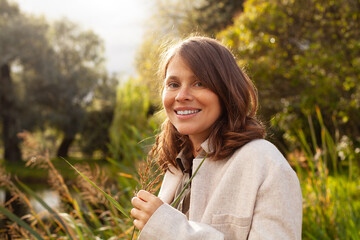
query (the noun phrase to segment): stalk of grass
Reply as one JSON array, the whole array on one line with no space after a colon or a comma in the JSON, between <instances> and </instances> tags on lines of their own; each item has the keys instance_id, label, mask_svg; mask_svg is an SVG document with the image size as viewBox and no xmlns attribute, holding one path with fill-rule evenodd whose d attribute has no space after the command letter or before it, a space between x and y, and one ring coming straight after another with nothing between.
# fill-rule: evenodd
<instances>
[{"instance_id":1,"label":"stalk of grass","mask_svg":"<svg viewBox=\"0 0 360 240\"><path fill-rule=\"evenodd\" d=\"M190 185L194 177L195 177L201 166L206 159L208 154L206 154L197 168L194 173L185 185L181 192L180 193L175 200L171 204L171 206L175 206L181 198L185 191ZM145 184L142 185L145 185L145 190L149 190L146 188L152 188L152 187L154 184L154 182L147 183L148 179L144 177L148 176L148 174L140 174L140 177ZM134 236L136 231L135 226L132 232L131 238L132 240ZM149 167L150 169L152 165L147 164L146 169L145 167L145 172L149 171ZM158 177L156 177L155 180L156 182L158 179Z\"/></svg>"},{"instance_id":2,"label":"stalk of grass","mask_svg":"<svg viewBox=\"0 0 360 240\"><path fill-rule=\"evenodd\" d=\"M75 230L77 234L77 238L81 240L85 240L84 236L80 228L79 229L79 225L75 220L75 219L71 217L70 219L72 222Z\"/></svg>"},{"instance_id":3,"label":"stalk of grass","mask_svg":"<svg viewBox=\"0 0 360 240\"><path fill-rule=\"evenodd\" d=\"M303 130L299 129L297 132L302 151L305 155L308 168L301 175L300 181L303 189L304 201L303 235L304 239L322 239L326 240L351 239L360 239L360 198L358 187L360 183L359 179L348 177L353 175L354 168L342 169L340 164L344 164L345 160L338 162L339 159L337 146L338 144L331 135L324 123L321 114L320 109L316 107L316 114L320 129L320 139L316 139L315 129L310 115L308 115L308 119L310 130L311 144L310 146ZM356 154L349 152L348 161L352 160L351 156ZM297 170L302 169L298 165Z\"/></svg>"},{"instance_id":4,"label":"stalk of grass","mask_svg":"<svg viewBox=\"0 0 360 240\"><path fill-rule=\"evenodd\" d=\"M32 234L36 239L40 240L44 240L34 229L21 219L9 211L5 208L1 206L0 207L0 212L16 223L24 228Z\"/></svg>"},{"instance_id":5,"label":"stalk of grass","mask_svg":"<svg viewBox=\"0 0 360 240\"><path fill-rule=\"evenodd\" d=\"M88 182L102 193L109 201L110 202L126 217L130 219L132 218L126 213L126 212L124 208L112 197L100 188L93 182L87 177L83 174L76 168L65 159L63 158L64 161L70 166L80 175Z\"/></svg>"},{"instance_id":6,"label":"stalk of grass","mask_svg":"<svg viewBox=\"0 0 360 240\"><path fill-rule=\"evenodd\" d=\"M4 169L0 167L0 186L3 187L9 191L12 192L13 196L12 199L5 203L5 206L10 205L12 201L19 201L29 208L30 213L35 220L31 220L33 221L32 225L34 225L36 220L39 225L39 230L43 230L47 235L49 239L53 239L50 232L48 228L42 220L35 211L33 207L30 202L29 198L18 188L11 179L11 178L10 174L7 174ZM10 224L9 226L9 230L10 230L11 226Z\"/></svg>"},{"instance_id":7,"label":"stalk of grass","mask_svg":"<svg viewBox=\"0 0 360 240\"><path fill-rule=\"evenodd\" d=\"M93 182L76 168L65 159L64 158L62 159L66 161L67 165L68 164L82 177L88 182L102 193L109 201L117 209L126 217L129 219L131 219L131 218L126 212L124 208L112 197L104 191ZM132 239L133 239L135 230L135 227L132 233L131 238Z\"/></svg>"},{"instance_id":8,"label":"stalk of grass","mask_svg":"<svg viewBox=\"0 0 360 240\"><path fill-rule=\"evenodd\" d=\"M64 221L63 220L55 210L54 210L43 200L33 191L19 180L17 180L18 184L31 196L37 200L49 213L51 213L54 218L59 221L60 224L63 228L71 240L73 239L73 237Z\"/></svg>"},{"instance_id":9,"label":"stalk of grass","mask_svg":"<svg viewBox=\"0 0 360 240\"><path fill-rule=\"evenodd\" d=\"M78 217L80 218L83 223L83 225L88 234L95 235L96 235L97 230L100 229L102 224L94 212L94 211L91 205L87 202L83 202L84 206L85 205L89 215L91 224L95 225L94 226L92 227L92 225L89 225L84 217L84 215L81 210L78 204L76 202L74 209L77 213ZM100 231L99 232L101 235L101 239L106 239L105 235ZM80 190L75 186L72 188L78 193L80 193ZM95 231L91 229L93 228L94 227L95 227Z\"/></svg>"},{"instance_id":10,"label":"stalk of grass","mask_svg":"<svg viewBox=\"0 0 360 240\"><path fill-rule=\"evenodd\" d=\"M130 225L128 219L130 219L125 210L122 211L113 198L113 201L107 197L104 203L105 211L101 206L96 204L96 208L93 212L91 203L87 205L88 212L81 209L76 199L72 197L60 173L55 168L50 159L46 149L42 152L38 152L38 145L34 140L30 133L23 133L24 143L32 143L23 145L31 150L26 158L30 159L26 165L39 167L48 170L50 179L50 184L59 194L66 207L65 212L57 214L63 219L63 223L54 217L47 220L48 224L43 226L38 214L33 211L27 216L32 222L31 226L40 236L51 239L66 236L67 239L91 239L100 237L102 239L112 239L119 233L123 233L128 230L127 236L133 228ZM132 183L125 182L123 183L118 183L120 188L124 190L125 195L122 195L123 200L128 200L127 194L131 193L134 187ZM18 231L19 237L29 239L32 237L21 225L13 225L13 232ZM25 195L21 198L25 197L26 203L31 210L31 206ZM54 232L50 233L49 226L54 227ZM68 232L64 229L63 224L68 225ZM86 198L80 198L85 204L87 204ZM76 237L70 237L70 229ZM33 219L33 218L37 219L40 224L39 226ZM43 229L47 232L46 237L42 232ZM89 195L95 196L93 192L88 192ZM15 191L19 195L23 195L20 191ZM84 176L79 175L89 183ZM0 185L3 185L4 181L0 181ZM100 192L105 196L104 191ZM136 179L131 179L131 181L136 181Z\"/></svg>"},{"instance_id":11,"label":"stalk of grass","mask_svg":"<svg viewBox=\"0 0 360 240\"><path fill-rule=\"evenodd\" d=\"M88 182L102 193L109 201L111 203L126 217L130 219L132 218L126 213L126 212L124 208L113 198L108 194L105 192L100 188L93 182L76 168L65 159L63 158L67 164L71 166L76 172ZM179 195L171 205L172 206L176 205L185 191L189 186L193 179L196 175L203 163L206 159L208 154L207 153L197 168L194 173L184 187L182 191ZM134 226L131 236L131 239L133 239L136 230ZM147 187L152 186L155 184L152 182L150 183L146 183L145 186ZM150 165L145 168L147 172L152 166ZM158 181L158 178L156 176L155 181Z\"/></svg>"},{"instance_id":12,"label":"stalk of grass","mask_svg":"<svg viewBox=\"0 0 360 240\"><path fill-rule=\"evenodd\" d=\"M172 202L174 203L171 203L171 206L175 206L178 202L184 193L187 188L188 188L194 177L195 177L201 166L206 159L208 155L207 153L197 168L194 173L185 185L178 197Z\"/></svg>"}]
</instances>

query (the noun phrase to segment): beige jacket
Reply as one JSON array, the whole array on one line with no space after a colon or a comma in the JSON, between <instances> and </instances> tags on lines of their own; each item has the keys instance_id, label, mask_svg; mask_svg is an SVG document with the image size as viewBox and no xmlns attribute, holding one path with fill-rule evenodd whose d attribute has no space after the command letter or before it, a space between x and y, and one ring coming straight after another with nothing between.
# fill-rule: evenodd
<instances>
[{"instance_id":1,"label":"beige jacket","mask_svg":"<svg viewBox=\"0 0 360 240\"><path fill-rule=\"evenodd\" d=\"M189 220L184 214L168 205L173 199L176 188L181 178L181 171L172 168L173 173L168 171L165 175L159 196L165 203L152 215L140 234L139 240L219 240L266 239L283 240L301 239L302 213L302 197L298 178L286 160L274 145L265 140L254 140L237 150L228 160L214 161L207 158L192 181ZM202 157L193 159L193 173L201 161ZM208 153L210 150L206 140L202 145L203 149Z\"/></svg>"}]
</instances>

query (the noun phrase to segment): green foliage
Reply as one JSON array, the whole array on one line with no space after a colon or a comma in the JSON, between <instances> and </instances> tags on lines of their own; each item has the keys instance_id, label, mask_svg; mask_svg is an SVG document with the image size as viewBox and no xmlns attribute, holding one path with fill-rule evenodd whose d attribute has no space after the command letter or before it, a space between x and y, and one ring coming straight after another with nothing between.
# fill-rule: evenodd
<instances>
[{"instance_id":1,"label":"green foliage","mask_svg":"<svg viewBox=\"0 0 360 240\"><path fill-rule=\"evenodd\" d=\"M100 169L93 166L75 165L91 181L121 206L120 211L100 193L79 178L75 182L71 176L65 185L64 177L68 170L61 176L49 159L38 165L48 173L52 186L61 197L61 208L57 210L52 209L25 186L25 191L39 201L48 211L48 218L42 218L42 214L34 212L27 196L10 184L6 186L28 205L30 212L22 221L0 206L0 211L11 219L5 219L6 230L30 240L30 229L34 229L41 238L48 239L130 239L133 229L131 220L124 217L131 209L130 200L138 186L152 186L150 174L136 173L138 165L145 157L153 141L152 137L164 118L161 114L152 116L153 106L159 105L158 89L160 84L156 75L158 58L168 38L174 39L187 35L194 30L208 34L214 34L229 22L242 1L177 1L157 0L155 33L147 37L138 53L136 62L139 78L130 80L115 89L116 77L108 77L103 71L103 49L101 41L94 33L80 29L74 24L64 19L49 29L44 20L25 17L16 6L0 0L0 61L17 67L21 72L13 73L16 97L32 106L27 115L28 126L42 118L48 125L66 130L66 125L73 124L71 132L77 132L85 118L80 145L90 156L94 149L104 151L107 146L112 157L107 159L110 165ZM360 77L360 38L359 3L350 0L336 1L308 0L304 1L260 0L247 0L243 12L234 17L234 24L216 36L233 49L239 64L247 68L259 89L261 112L265 119L271 119L272 127L278 129L287 142L283 147L297 171L304 196L303 239L360 239L359 163ZM6 183L6 174L0 173L0 187ZM38 158L28 165L37 164ZM26 170L39 173L36 169Z\"/></svg>"},{"instance_id":2,"label":"green foliage","mask_svg":"<svg viewBox=\"0 0 360 240\"><path fill-rule=\"evenodd\" d=\"M130 79L118 89L117 96L116 106L113 121L110 130L110 143L109 147L112 155L115 160L120 160L125 166L133 166L135 161L143 159L149 149L147 147L153 142L150 137L154 136L154 131L158 128L159 124L156 119L152 118L149 114L150 107L149 90L145 85L135 79Z\"/></svg>"},{"instance_id":3,"label":"green foliage","mask_svg":"<svg viewBox=\"0 0 360 240\"><path fill-rule=\"evenodd\" d=\"M113 118L113 114L114 108L108 108L104 107L104 108L98 111L91 111L87 113L81 132L81 139L79 140L79 144L81 148L83 154L87 156L92 157L94 152L99 151L102 153L102 157L106 156L108 152L108 147L107 147L110 142L109 133L109 129Z\"/></svg>"},{"instance_id":4,"label":"green foliage","mask_svg":"<svg viewBox=\"0 0 360 240\"><path fill-rule=\"evenodd\" d=\"M200 6L194 8L191 15L195 15L195 22L201 31L211 36L222 30L229 25L233 23L233 19L236 14L239 14L243 9L244 0L206 0L202 1Z\"/></svg>"},{"instance_id":5,"label":"green foliage","mask_svg":"<svg viewBox=\"0 0 360 240\"><path fill-rule=\"evenodd\" d=\"M46 67L44 67L46 60L47 51L49 50L49 45L45 36L47 27L43 20L25 16L21 13L17 5L4 0L0 0L0 86L0 123L3 129L2 134L4 149L4 158L11 162L21 161L21 153L19 147L19 141L16 136L19 131L25 124L31 118L27 118L25 113L29 113L29 108L22 105L29 102L24 101L21 97L12 77L12 67L21 65L25 69L30 69L33 71L39 71L46 72ZM35 51L37 56L33 56Z\"/></svg>"},{"instance_id":6,"label":"green foliage","mask_svg":"<svg viewBox=\"0 0 360 240\"><path fill-rule=\"evenodd\" d=\"M49 49L49 45L45 36L48 28L44 20L26 16L22 14L19 8L16 4L8 2L7 0L0 0L0 7L0 66L13 63L15 61L19 61L26 67L33 68L45 71L43 64L47 61L44 57Z\"/></svg>"},{"instance_id":7,"label":"green foliage","mask_svg":"<svg viewBox=\"0 0 360 240\"><path fill-rule=\"evenodd\" d=\"M358 153L360 148L354 148L350 142L337 142L331 136L324 123L321 115L319 109L317 109L317 121L320 126L321 131L321 135L318 140L314 130L312 119L309 114L309 126L311 136L307 137L302 129L297 129L297 139L301 145L301 152L292 152L288 157L296 166L297 172L301 183L304 199L303 204L304 208L303 213L303 239L360 239L360 195L357 189L360 184L359 178L360 170L356 163L360 161ZM308 141L309 138L313 140Z\"/></svg>"},{"instance_id":8,"label":"green foliage","mask_svg":"<svg viewBox=\"0 0 360 240\"><path fill-rule=\"evenodd\" d=\"M0 224L1 225L0 238L13 237L31 239L33 235L40 239L129 239L133 230L132 221L128 215L131 207L130 200L133 195L133 191L138 183L138 179L137 175L126 174L116 165L112 166L106 173L95 166L92 168L83 164L76 164L76 169L82 172L82 176L78 176L77 180L65 181L49 159L49 155L38 148L38 144L34 144L35 139L29 134L24 134L24 141L30 154L26 167L38 167L47 170L50 185L60 198L61 204L58 209L53 209L46 203L31 189L25 185L19 182L22 189L26 194L22 191L11 181L9 176L0 168L0 187L4 187L14 193L15 198L18 199L30 209L29 213L21 219L13 216L10 211L0 207L0 213L2 213ZM46 209L41 212L35 212L32 205L27 196L34 198ZM117 173L115 178L108 178L111 171ZM72 171L68 167L67 172ZM7 209L10 203L6 203ZM103 190L99 192L99 187Z\"/></svg>"},{"instance_id":9,"label":"green foliage","mask_svg":"<svg viewBox=\"0 0 360 240\"><path fill-rule=\"evenodd\" d=\"M198 31L197 26L195 20L194 9L199 5L201 1L197 0L184 0L180 1L168 0L156 0L153 4L153 15L151 20L147 23L150 31L156 35L161 37L165 35L175 37L183 36L195 31Z\"/></svg>"},{"instance_id":10,"label":"green foliage","mask_svg":"<svg viewBox=\"0 0 360 240\"><path fill-rule=\"evenodd\" d=\"M242 11L243 7L243 0L181 0L183 1L175 0L156 0L153 7L154 11L152 24L149 28L153 31L155 30L160 36L169 35L180 37L188 35L195 32L212 36L232 23L234 17Z\"/></svg>"},{"instance_id":11,"label":"green foliage","mask_svg":"<svg viewBox=\"0 0 360 240\"><path fill-rule=\"evenodd\" d=\"M247 67L258 88L262 114L267 120L276 114L285 121L276 123L284 131L296 126L292 124L300 124L307 123L302 114L314 110L314 106L318 105L322 110L327 125L332 126L332 116L336 117L340 132L354 139L359 136L360 104L360 69L359 65L360 47L358 39L360 38L360 5L354 1L349 0L341 1L331 1L309 0L305 1L255 0L250 0L245 3L244 12L235 19L235 24L217 36L231 47L239 60L239 64Z\"/></svg>"},{"instance_id":12,"label":"green foliage","mask_svg":"<svg viewBox=\"0 0 360 240\"><path fill-rule=\"evenodd\" d=\"M142 84L146 86L149 90L150 99L150 103L153 107L161 104L160 90L162 85L161 80L157 74L159 65L159 57L161 54L165 44L164 38L160 38L154 34L148 34L144 39L135 57L135 63L137 74L140 76Z\"/></svg>"},{"instance_id":13,"label":"green foliage","mask_svg":"<svg viewBox=\"0 0 360 240\"><path fill-rule=\"evenodd\" d=\"M20 11L17 5L6 0L0 0L0 66L1 70L0 77L1 88L0 93L0 114L4 129L9 131L2 131L5 150L5 159L12 152L16 159L20 159L19 154L15 154L18 143L16 135L21 129L45 131L45 127L53 127L61 131L63 138L57 154L66 156L75 136L81 130L85 120L94 120L93 116L86 117L90 105L104 105L108 108L115 107L106 102L115 100L115 94L108 93L115 88L110 84L115 78L107 76L104 64L104 48L102 40L92 30L83 30L76 24L66 19L61 19L50 24L43 18L30 17ZM90 141L82 145L90 155L89 146L102 150L106 148ZM102 139L106 138L110 120L102 122L107 124ZM99 106L95 111L100 111Z\"/></svg>"},{"instance_id":14,"label":"green foliage","mask_svg":"<svg viewBox=\"0 0 360 240\"><path fill-rule=\"evenodd\" d=\"M61 146L64 146L64 142L60 146L59 155L66 156L68 148L75 137L75 134L79 132L86 117L86 108L91 102L91 97L92 93L99 83L99 79L103 78L104 74L103 57L103 45L102 41L96 34L91 31L82 30L78 25L65 19L63 19L54 23L49 34L50 41L54 52L54 60L47 64L54 68L54 77L49 79L44 79L38 78L37 81L28 86L27 92L47 92L36 97L36 103L40 105L45 118L53 126L61 130L64 134L64 141L70 141L68 147L64 147L60 154Z\"/></svg>"},{"instance_id":15,"label":"green foliage","mask_svg":"<svg viewBox=\"0 0 360 240\"><path fill-rule=\"evenodd\" d=\"M93 94L92 101L86 109L87 111L85 119L80 133L81 137L78 143L81 148L83 154L90 157L93 157L94 153L98 155L94 157L102 157L108 156L109 149L108 148L108 144L110 143L109 130L113 118L116 99L116 87L118 83L117 76L108 77L104 75L100 80L92 93Z\"/></svg>"}]
</instances>

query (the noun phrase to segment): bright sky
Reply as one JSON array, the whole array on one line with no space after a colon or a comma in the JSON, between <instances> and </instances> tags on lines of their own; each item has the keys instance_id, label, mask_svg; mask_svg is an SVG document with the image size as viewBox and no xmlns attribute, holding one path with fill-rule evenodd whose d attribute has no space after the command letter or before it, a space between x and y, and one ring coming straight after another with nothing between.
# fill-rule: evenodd
<instances>
[{"instance_id":1,"label":"bright sky","mask_svg":"<svg viewBox=\"0 0 360 240\"><path fill-rule=\"evenodd\" d=\"M18 3L20 8L23 12L38 15L43 15L49 20L59 19L65 17L81 25L84 30L91 29L103 39L105 44L107 63L107 68L110 73L115 72L128 76L134 73L134 59L135 53L141 43L146 19L149 17L148 11L150 7L147 0L55 0L13 0Z\"/></svg>"}]
</instances>

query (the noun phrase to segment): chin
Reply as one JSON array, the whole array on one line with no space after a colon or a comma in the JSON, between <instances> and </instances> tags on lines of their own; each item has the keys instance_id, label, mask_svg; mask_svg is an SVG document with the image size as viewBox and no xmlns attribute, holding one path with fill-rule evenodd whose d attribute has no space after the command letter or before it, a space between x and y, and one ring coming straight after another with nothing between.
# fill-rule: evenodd
<instances>
[{"instance_id":1,"label":"chin","mask_svg":"<svg viewBox=\"0 0 360 240\"><path fill-rule=\"evenodd\" d=\"M178 130L179 133L183 135L192 135L192 132L190 131L180 131Z\"/></svg>"},{"instance_id":2,"label":"chin","mask_svg":"<svg viewBox=\"0 0 360 240\"><path fill-rule=\"evenodd\" d=\"M194 131L189 130L189 128L176 128L179 133L183 135L190 135L194 134Z\"/></svg>"}]
</instances>

